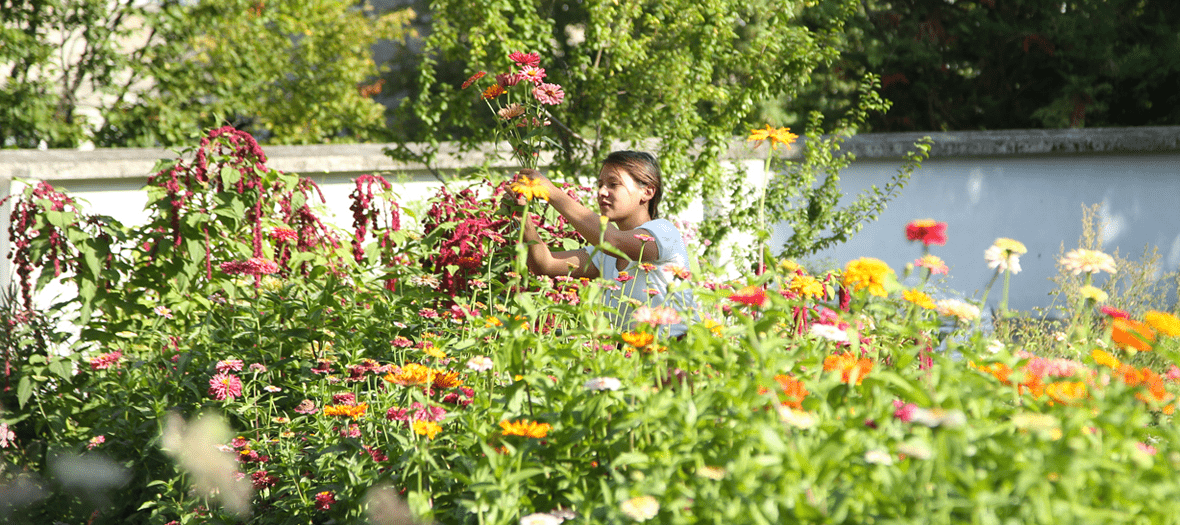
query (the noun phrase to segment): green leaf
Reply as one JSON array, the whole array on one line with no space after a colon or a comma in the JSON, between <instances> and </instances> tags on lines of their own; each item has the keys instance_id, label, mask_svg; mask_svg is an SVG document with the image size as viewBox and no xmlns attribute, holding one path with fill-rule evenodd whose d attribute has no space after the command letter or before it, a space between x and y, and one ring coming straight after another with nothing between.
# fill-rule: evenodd
<instances>
[{"instance_id":1,"label":"green leaf","mask_svg":"<svg viewBox=\"0 0 1180 525\"><path fill-rule=\"evenodd\" d=\"M242 178L241 172L236 168L228 165L221 168L220 175L221 179L225 187L230 187L239 183Z\"/></svg>"},{"instance_id":2,"label":"green leaf","mask_svg":"<svg viewBox=\"0 0 1180 525\"><path fill-rule=\"evenodd\" d=\"M17 392L18 401L21 408L23 408L32 394L33 385L31 376L26 375L21 377L21 379L18 385Z\"/></svg>"}]
</instances>

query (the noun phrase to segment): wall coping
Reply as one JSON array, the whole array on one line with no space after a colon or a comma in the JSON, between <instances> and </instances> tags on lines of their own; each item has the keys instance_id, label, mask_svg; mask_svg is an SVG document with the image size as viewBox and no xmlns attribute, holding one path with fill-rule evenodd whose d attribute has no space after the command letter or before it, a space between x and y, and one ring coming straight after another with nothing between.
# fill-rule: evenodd
<instances>
[{"instance_id":1,"label":"wall coping","mask_svg":"<svg viewBox=\"0 0 1180 525\"><path fill-rule=\"evenodd\" d=\"M921 137L930 136L934 141L930 154L932 158L944 157L1015 156L1071 154L1180 153L1180 126L1155 127L943 132L871 133L857 135L846 140L843 149L862 159L900 159ZM162 148L114 148L85 151L61 149L47 150L0 150L0 179L68 180L135 179L148 177L159 159L176 159L178 151ZM418 171L427 169L423 164L398 162L383 153L394 144L332 144L296 146L264 146L270 168L301 174L353 172ZM447 142L441 145L439 169L458 169L481 165L486 162L495 167L508 167L510 162L493 154L505 150L505 146L495 149L490 145L475 151L462 151ZM765 157L770 148L749 149L744 138L738 137L732 140L726 160L759 159ZM795 144L788 154L797 157L800 148ZM423 145L411 145L411 149L421 149Z\"/></svg>"}]
</instances>

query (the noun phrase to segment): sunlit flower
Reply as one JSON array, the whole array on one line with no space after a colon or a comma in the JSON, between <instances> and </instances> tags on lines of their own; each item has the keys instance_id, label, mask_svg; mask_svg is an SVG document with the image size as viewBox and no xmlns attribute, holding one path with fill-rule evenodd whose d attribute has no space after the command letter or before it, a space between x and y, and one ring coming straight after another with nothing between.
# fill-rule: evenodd
<instances>
[{"instance_id":1,"label":"sunlit flower","mask_svg":"<svg viewBox=\"0 0 1180 525\"><path fill-rule=\"evenodd\" d=\"M784 399L781 401L781 405L796 409L801 410L803 401L809 393L802 381L786 375L778 374L773 378L779 385Z\"/></svg>"},{"instance_id":2,"label":"sunlit flower","mask_svg":"<svg viewBox=\"0 0 1180 525\"><path fill-rule=\"evenodd\" d=\"M633 315L634 321L638 323L644 323L655 326L664 325L673 325L681 322L681 318L678 312L674 309L670 307L662 306L653 307L644 305L636 309Z\"/></svg>"},{"instance_id":3,"label":"sunlit flower","mask_svg":"<svg viewBox=\"0 0 1180 525\"><path fill-rule=\"evenodd\" d=\"M1078 291L1079 295L1084 299L1092 300L1097 303L1102 303L1107 301L1109 297L1106 292L1092 285L1086 285L1079 288Z\"/></svg>"},{"instance_id":4,"label":"sunlit flower","mask_svg":"<svg viewBox=\"0 0 1180 525\"><path fill-rule=\"evenodd\" d=\"M425 420L416 420L412 422L412 429L415 434L425 436L429 439L433 439L442 429L440 425L434 422Z\"/></svg>"},{"instance_id":5,"label":"sunlit flower","mask_svg":"<svg viewBox=\"0 0 1180 525\"><path fill-rule=\"evenodd\" d=\"M1088 397L1088 391L1084 382L1078 381L1061 381L1048 384L1045 388L1045 394L1058 403L1065 405L1075 406Z\"/></svg>"},{"instance_id":6,"label":"sunlit flower","mask_svg":"<svg viewBox=\"0 0 1180 525\"><path fill-rule=\"evenodd\" d=\"M1112 318L1128 318L1130 317L1129 313L1124 310L1119 309L1111 306L1103 306L1099 309L1103 314L1108 316Z\"/></svg>"},{"instance_id":7,"label":"sunlit flower","mask_svg":"<svg viewBox=\"0 0 1180 525\"><path fill-rule=\"evenodd\" d=\"M288 242L297 240L298 234L294 229L283 227L276 227L271 230L270 234L271 238L277 242Z\"/></svg>"},{"instance_id":8,"label":"sunlit flower","mask_svg":"<svg viewBox=\"0 0 1180 525\"><path fill-rule=\"evenodd\" d=\"M479 71L471 76L462 84L461 89L465 89L486 75L486 71Z\"/></svg>"},{"instance_id":9,"label":"sunlit flower","mask_svg":"<svg viewBox=\"0 0 1180 525\"><path fill-rule=\"evenodd\" d=\"M800 298L819 298L827 295L823 285L815 277L808 275L797 275L792 277L787 286L790 291L794 293Z\"/></svg>"},{"instance_id":10,"label":"sunlit flower","mask_svg":"<svg viewBox=\"0 0 1180 525\"><path fill-rule=\"evenodd\" d=\"M839 371L841 374L841 381L845 383L852 384L854 380L857 385L861 384L865 376L872 371L874 364L872 360L867 358L859 358L851 352L842 352L844 353L830 355L825 357L823 365L824 371Z\"/></svg>"},{"instance_id":11,"label":"sunlit flower","mask_svg":"<svg viewBox=\"0 0 1180 525\"><path fill-rule=\"evenodd\" d=\"M493 368L494 364L491 358L484 356L475 356L468 360L466 364L467 368L476 372L485 372Z\"/></svg>"},{"instance_id":12,"label":"sunlit flower","mask_svg":"<svg viewBox=\"0 0 1180 525\"><path fill-rule=\"evenodd\" d=\"M655 335L644 332L624 332L619 335L625 343L635 348L640 349L644 348L651 344L655 340Z\"/></svg>"},{"instance_id":13,"label":"sunlit flower","mask_svg":"<svg viewBox=\"0 0 1180 525\"><path fill-rule=\"evenodd\" d=\"M915 261L915 266L920 267L927 268L932 275L945 274L949 273L949 269L945 262L939 257L931 254L927 254Z\"/></svg>"},{"instance_id":14,"label":"sunlit flower","mask_svg":"<svg viewBox=\"0 0 1180 525\"><path fill-rule=\"evenodd\" d=\"M980 308L972 304L956 299L945 299L935 302L935 308L940 316L954 317L963 322L971 321L980 317Z\"/></svg>"},{"instance_id":15,"label":"sunlit flower","mask_svg":"<svg viewBox=\"0 0 1180 525\"><path fill-rule=\"evenodd\" d=\"M119 349L111 352L101 354L91 359L90 364L92 370L101 370L113 367L118 367L118 363L123 354Z\"/></svg>"},{"instance_id":16,"label":"sunlit flower","mask_svg":"<svg viewBox=\"0 0 1180 525\"><path fill-rule=\"evenodd\" d=\"M440 280L432 275L420 274L411 276L407 280L408 283L414 286L424 286L433 289L437 289L440 284Z\"/></svg>"},{"instance_id":17,"label":"sunlit flower","mask_svg":"<svg viewBox=\"0 0 1180 525\"><path fill-rule=\"evenodd\" d=\"M1155 340L1155 334L1147 324L1127 318L1113 317L1111 321L1112 331L1111 340L1121 347L1134 349L1140 351L1150 351Z\"/></svg>"},{"instance_id":18,"label":"sunlit flower","mask_svg":"<svg viewBox=\"0 0 1180 525\"><path fill-rule=\"evenodd\" d=\"M565 95L563 89L560 85L548 83L541 83L535 87L532 91L533 96L541 103L547 105L556 105L563 102Z\"/></svg>"},{"instance_id":19,"label":"sunlit flower","mask_svg":"<svg viewBox=\"0 0 1180 525\"><path fill-rule=\"evenodd\" d=\"M432 383L437 371L429 367L415 363L410 363L392 372L388 373L383 379L389 382L403 386L425 386Z\"/></svg>"},{"instance_id":20,"label":"sunlit flower","mask_svg":"<svg viewBox=\"0 0 1180 525\"><path fill-rule=\"evenodd\" d=\"M765 129L751 129L747 141L754 141L759 143L755 147L760 146L763 141L770 140L773 148L780 144L789 145L793 143L798 137L796 134L790 133L790 129L786 127L780 128L775 128L768 124Z\"/></svg>"},{"instance_id":21,"label":"sunlit flower","mask_svg":"<svg viewBox=\"0 0 1180 525\"><path fill-rule=\"evenodd\" d=\"M660 504L654 497L645 495L630 499L621 503L619 508L622 513L634 521L646 521L656 517L660 508Z\"/></svg>"},{"instance_id":22,"label":"sunlit flower","mask_svg":"<svg viewBox=\"0 0 1180 525\"><path fill-rule=\"evenodd\" d=\"M104 435L98 435L91 438L87 445L87 450L92 450L96 448L100 445L105 443L106 439Z\"/></svg>"},{"instance_id":23,"label":"sunlit flower","mask_svg":"<svg viewBox=\"0 0 1180 525\"><path fill-rule=\"evenodd\" d=\"M541 183L539 179L533 179L526 176L519 176L516 181L511 184L510 189L530 201L535 198L548 201L549 195L547 188Z\"/></svg>"},{"instance_id":24,"label":"sunlit flower","mask_svg":"<svg viewBox=\"0 0 1180 525\"><path fill-rule=\"evenodd\" d=\"M767 295L764 289L759 286L752 285L745 287L729 296L730 301L758 308L763 307L766 303L767 299Z\"/></svg>"},{"instance_id":25,"label":"sunlit flower","mask_svg":"<svg viewBox=\"0 0 1180 525\"><path fill-rule=\"evenodd\" d=\"M815 418L811 413L785 405L779 404L776 409L781 421L788 426L800 429L806 429L813 428L817 422Z\"/></svg>"},{"instance_id":26,"label":"sunlit flower","mask_svg":"<svg viewBox=\"0 0 1180 525\"><path fill-rule=\"evenodd\" d=\"M323 412L324 416L343 417L347 417L357 419L363 417L367 410L367 402L354 405L336 405L324 407Z\"/></svg>"},{"instance_id":27,"label":"sunlit flower","mask_svg":"<svg viewBox=\"0 0 1180 525\"><path fill-rule=\"evenodd\" d=\"M695 474L700 477L716 481L724 479L727 474L727 470L725 468L717 466L705 465L696 469Z\"/></svg>"},{"instance_id":28,"label":"sunlit flower","mask_svg":"<svg viewBox=\"0 0 1180 525\"><path fill-rule=\"evenodd\" d=\"M1115 262L1112 257L1100 251L1083 249L1076 249L1067 253L1059 262L1066 270L1071 272L1076 275L1083 273L1091 274L1103 271L1113 275L1116 271Z\"/></svg>"},{"instance_id":29,"label":"sunlit flower","mask_svg":"<svg viewBox=\"0 0 1180 525\"><path fill-rule=\"evenodd\" d=\"M885 262L874 258L864 257L851 261L846 265L842 280L843 284L849 287L855 292L867 288L870 294L880 297L886 297L884 285L888 276L894 273Z\"/></svg>"},{"instance_id":30,"label":"sunlit flower","mask_svg":"<svg viewBox=\"0 0 1180 525\"><path fill-rule=\"evenodd\" d=\"M836 326L818 323L814 323L808 329L810 334L827 340L839 343L847 343L849 339L847 331Z\"/></svg>"},{"instance_id":31,"label":"sunlit flower","mask_svg":"<svg viewBox=\"0 0 1180 525\"><path fill-rule=\"evenodd\" d=\"M1121 362L1111 354L1101 349L1095 349L1091 351L1091 356L1098 365L1104 366L1113 369L1117 369L1121 366Z\"/></svg>"},{"instance_id":32,"label":"sunlit flower","mask_svg":"<svg viewBox=\"0 0 1180 525\"><path fill-rule=\"evenodd\" d=\"M544 69L534 66L523 66L519 73L524 81L525 80L531 82L535 85L541 85L542 81L547 75Z\"/></svg>"},{"instance_id":33,"label":"sunlit flower","mask_svg":"<svg viewBox=\"0 0 1180 525\"><path fill-rule=\"evenodd\" d=\"M584 383L584 388L594 391L604 391L608 390L612 391L616 391L620 389L622 385L619 379L611 377L597 377L589 380Z\"/></svg>"},{"instance_id":34,"label":"sunlit flower","mask_svg":"<svg viewBox=\"0 0 1180 525\"><path fill-rule=\"evenodd\" d=\"M225 400L232 400L242 395L242 384L239 378L231 374L222 372L215 375L210 379L208 394L218 401Z\"/></svg>"},{"instance_id":35,"label":"sunlit flower","mask_svg":"<svg viewBox=\"0 0 1180 525\"><path fill-rule=\"evenodd\" d=\"M169 308L163 305L157 305L153 310L156 315L170 319L174 317L173 316Z\"/></svg>"},{"instance_id":36,"label":"sunlit flower","mask_svg":"<svg viewBox=\"0 0 1180 525\"><path fill-rule=\"evenodd\" d=\"M1159 311L1152 310L1144 313L1144 321L1149 325L1157 332L1170 337L1180 337L1180 319L1171 314Z\"/></svg>"},{"instance_id":37,"label":"sunlit flower","mask_svg":"<svg viewBox=\"0 0 1180 525\"><path fill-rule=\"evenodd\" d=\"M924 309L931 310L936 308L935 303L929 295L921 291L914 289L903 291L903 298L904 300Z\"/></svg>"},{"instance_id":38,"label":"sunlit flower","mask_svg":"<svg viewBox=\"0 0 1180 525\"><path fill-rule=\"evenodd\" d=\"M507 120L511 120L524 115L526 111L525 107L518 103L511 103L497 111L497 115L502 119Z\"/></svg>"},{"instance_id":39,"label":"sunlit flower","mask_svg":"<svg viewBox=\"0 0 1180 525\"><path fill-rule=\"evenodd\" d=\"M521 517L518 525L560 525L564 520L556 516L546 513L534 513Z\"/></svg>"},{"instance_id":40,"label":"sunlit flower","mask_svg":"<svg viewBox=\"0 0 1180 525\"><path fill-rule=\"evenodd\" d=\"M890 453L886 451L878 449L870 450L865 453L864 458L867 463L882 465L892 465L894 462Z\"/></svg>"},{"instance_id":41,"label":"sunlit flower","mask_svg":"<svg viewBox=\"0 0 1180 525\"><path fill-rule=\"evenodd\" d=\"M225 360L221 360L216 363L215 368L218 372L241 371L244 365L243 361L239 359L227 359Z\"/></svg>"},{"instance_id":42,"label":"sunlit flower","mask_svg":"<svg viewBox=\"0 0 1180 525\"><path fill-rule=\"evenodd\" d=\"M936 245L945 245L947 240L946 233L947 223L934 221L933 219L924 219L922 220L914 220L907 224L905 231L906 237L908 241L921 241L925 246Z\"/></svg>"},{"instance_id":43,"label":"sunlit flower","mask_svg":"<svg viewBox=\"0 0 1180 525\"><path fill-rule=\"evenodd\" d=\"M986 250L984 256L988 264L989 268L997 269L1000 273L1008 271L1015 275L1020 272L1019 256L1027 252L1027 248L1021 243L1012 239L1004 238L998 238L991 247Z\"/></svg>"},{"instance_id":44,"label":"sunlit flower","mask_svg":"<svg viewBox=\"0 0 1180 525\"><path fill-rule=\"evenodd\" d=\"M313 401L309 399L304 400L293 410L297 413L304 414L315 414L318 410L318 409Z\"/></svg>"},{"instance_id":45,"label":"sunlit flower","mask_svg":"<svg viewBox=\"0 0 1180 525\"><path fill-rule=\"evenodd\" d=\"M482 93L482 99L487 100L493 99L502 95L507 91L498 83L488 86Z\"/></svg>"},{"instance_id":46,"label":"sunlit flower","mask_svg":"<svg viewBox=\"0 0 1180 525\"><path fill-rule=\"evenodd\" d=\"M440 349L433 345L427 345L422 349L425 354L436 359L446 359L447 357L446 353Z\"/></svg>"},{"instance_id":47,"label":"sunlit flower","mask_svg":"<svg viewBox=\"0 0 1180 525\"><path fill-rule=\"evenodd\" d=\"M279 271L279 265L275 262L264 258L256 257L248 259L223 262L219 266L222 271L229 275L251 275L256 276L273 274Z\"/></svg>"},{"instance_id":48,"label":"sunlit flower","mask_svg":"<svg viewBox=\"0 0 1180 525\"><path fill-rule=\"evenodd\" d=\"M502 429L502 434L508 436L517 436L540 439L546 437L551 428L551 425L527 420L513 421L511 422L506 420L500 422L499 425Z\"/></svg>"}]
</instances>

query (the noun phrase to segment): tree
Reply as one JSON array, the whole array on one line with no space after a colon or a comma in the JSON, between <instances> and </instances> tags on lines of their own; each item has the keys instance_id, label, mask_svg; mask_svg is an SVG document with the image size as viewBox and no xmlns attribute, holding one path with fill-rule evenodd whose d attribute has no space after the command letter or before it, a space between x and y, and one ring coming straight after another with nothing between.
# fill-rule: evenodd
<instances>
[{"instance_id":1,"label":"tree","mask_svg":"<svg viewBox=\"0 0 1180 525\"><path fill-rule=\"evenodd\" d=\"M0 147L35 147L42 142L51 147L72 147L89 139L99 146L168 146L186 143L204 129L229 122L270 143L314 143L371 139L384 133L384 108L371 97L382 89L370 48L379 38L401 39L412 13L405 9L377 16L367 4L322 0L297 0L267 3L263 0L202 0L198 2L167 1L149 4L132 0L114 3L98 0L44 0L18 2L3 11L3 44L0 48L0 66L12 73L0 89L0 102L8 102L0 114ZM87 106L90 120L79 114Z\"/></svg>"},{"instance_id":2,"label":"tree","mask_svg":"<svg viewBox=\"0 0 1180 525\"><path fill-rule=\"evenodd\" d=\"M1168 0L1083 0L1067 2L1046 2L1027 0L910 0L885 2L866 0L846 27L843 58L817 76L817 82L798 99L804 107L833 112L849 105L850 81L869 71L882 77L883 95L894 103L891 112L869 119L874 130L950 130L1159 125L1180 125L1180 42L1180 12Z\"/></svg>"}]
</instances>

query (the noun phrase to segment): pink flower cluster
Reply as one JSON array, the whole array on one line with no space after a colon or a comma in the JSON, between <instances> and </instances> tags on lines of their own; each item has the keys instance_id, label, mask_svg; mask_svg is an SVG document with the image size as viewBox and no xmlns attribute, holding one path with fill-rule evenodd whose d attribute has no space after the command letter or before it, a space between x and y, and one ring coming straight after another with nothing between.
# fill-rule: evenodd
<instances>
[{"instance_id":1,"label":"pink flower cluster","mask_svg":"<svg viewBox=\"0 0 1180 525\"><path fill-rule=\"evenodd\" d=\"M256 276L273 274L279 272L279 265L273 261L258 257L253 257L247 260L223 262L219 265L220 269L227 274L232 275L252 275Z\"/></svg>"},{"instance_id":2,"label":"pink flower cluster","mask_svg":"<svg viewBox=\"0 0 1180 525\"><path fill-rule=\"evenodd\" d=\"M111 352L101 354L91 359L90 364L92 370L102 370L118 366L118 363L123 354L119 349Z\"/></svg>"},{"instance_id":3,"label":"pink flower cluster","mask_svg":"<svg viewBox=\"0 0 1180 525\"><path fill-rule=\"evenodd\" d=\"M243 386L241 381L237 376L224 372L220 372L212 377L209 382L209 395L218 401L229 400L233 400L237 397L242 396L242 392Z\"/></svg>"},{"instance_id":4,"label":"pink flower cluster","mask_svg":"<svg viewBox=\"0 0 1180 525\"><path fill-rule=\"evenodd\" d=\"M392 407L388 410L386 416L386 420L406 422L419 421L441 422L445 418L447 411L441 407L433 406L424 406L418 402L414 402L408 409Z\"/></svg>"}]
</instances>

